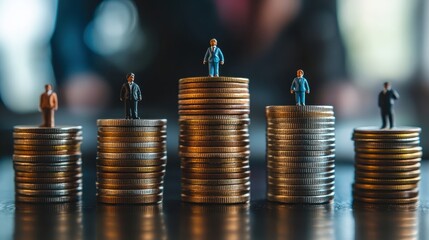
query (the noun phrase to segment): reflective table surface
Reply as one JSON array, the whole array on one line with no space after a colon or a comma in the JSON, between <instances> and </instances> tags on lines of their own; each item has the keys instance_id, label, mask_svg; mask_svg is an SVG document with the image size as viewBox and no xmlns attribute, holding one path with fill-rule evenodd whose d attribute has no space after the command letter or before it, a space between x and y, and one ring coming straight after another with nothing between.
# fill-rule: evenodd
<instances>
[{"instance_id":1,"label":"reflective table surface","mask_svg":"<svg viewBox=\"0 0 429 240\"><path fill-rule=\"evenodd\" d=\"M292 205L271 203L265 200L265 164L251 164L252 201L248 204L222 205L205 205L184 203L180 201L180 163L169 160L164 188L164 202L159 205L109 205L96 203L95 192L95 169L93 161L84 156L84 162L92 162L84 167L84 193L82 202L71 204L14 204L14 175L11 157L0 159L0 239L71 239L75 240L84 239L251 239L332 239L342 240L355 239L429 239L429 186L428 182L429 164L425 162L422 165L422 178L420 186L420 202L417 210L401 209L353 209L352 205L351 186L354 175L353 164L336 165L336 194L334 203L326 205Z\"/></svg>"}]
</instances>

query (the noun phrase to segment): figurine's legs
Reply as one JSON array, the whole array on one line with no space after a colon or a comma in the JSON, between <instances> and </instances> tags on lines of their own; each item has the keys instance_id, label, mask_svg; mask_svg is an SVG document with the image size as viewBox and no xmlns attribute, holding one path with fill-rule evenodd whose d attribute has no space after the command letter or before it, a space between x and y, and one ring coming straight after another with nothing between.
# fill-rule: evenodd
<instances>
[{"instance_id":1,"label":"figurine's legs","mask_svg":"<svg viewBox=\"0 0 429 240\"><path fill-rule=\"evenodd\" d=\"M214 64L214 76L219 77L219 62L215 63Z\"/></svg>"},{"instance_id":2,"label":"figurine's legs","mask_svg":"<svg viewBox=\"0 0 429 240\"><path fill-rule=\"evenodd\" d=\"M214 67L214 63L209 62L208 64L209 76L212 77L214 76L214 71L215 73Z\"/></svg>"},{"instance_id":3,"label":"figurine's legs","mask_svg":"<svg viewBox=\"0 0 429 240\"><path fill-rule=\"evenodd\" d=\"M54 110L52 109L42 109L43 121L42 127L53 127L54 125Z\"/></svg>"},{"instance_id":4,"label":"figurine's legs","mask_svg":"<svg viewBox=\"0 0 429 240\"><path fill-rule=\"evenodd\" d=\"M300 95L299 92L295 92L296 105L301 105Z\"/></svg>"},{"instance_id":5,"label":"figurine's legs","mask_svg":"<svg viewBox=\"0 0 429 240\"><path fill-rule=\"evenodd\" d=\"M393 128L394 126L394 114L392 110L390 110L388 114L390 128Z\"/></svg>"},{"instance_id":6,"label":"figurine's legs","mask_svg":"<svg viewBox=\"0 0 429 240\"><path fill-rule=\"evenodd\" d=\"M386 121L387 119L387 115L382 109L381 113L382 123L381 129L387 128L386 127L386 123L387 125Z\"/></svg>"},{"instance_id":7,"label":"figurine's legs","mask_svg":"<svg viewBox=\"0 0 429 240\"><path fill-rule=\"evenodd\" d=\"M134 119L139 119L137 112L138 101L130 101L132 106L131 105L132 117Z\"/></svg>"},{"instance_id":8,"label":"figurine's legs","mask_svg":"<svg viewBox=\"0 0 429 240\"><path fill-rule=\"evenodd\" d=\"M131 101L127 99L126 101L125 99L125 109L126 117L124 118L128 119L131 119L131 114L132 116L131 109Z\"/></svg>"},{"instance_id":9,"label":"figurine's legs","mask_svg":"<svg viewBox=\"0 0 429 240\"><path fill-rule=\"evenodd\" d=\"M305 106L305 92L300 92L301 98L300 96L301 100L301 105Z\"/></svg>"}]
</instances>

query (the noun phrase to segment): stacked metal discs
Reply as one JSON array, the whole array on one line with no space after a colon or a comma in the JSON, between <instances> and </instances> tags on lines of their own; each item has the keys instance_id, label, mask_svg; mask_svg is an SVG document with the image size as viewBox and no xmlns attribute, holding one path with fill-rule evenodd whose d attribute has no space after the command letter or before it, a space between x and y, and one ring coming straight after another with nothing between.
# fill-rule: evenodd
<instances>
[{"instance_id":1,"label":"stacked metal discs","mask_svg":"<svg viewBox=\"0 0 429 240\"><path fill-rule=\"evenodd\" d=\"M244 78L220 77L196 77L180 79L179 83L180 151L182 174L182 201L198 203L240 203L249 201L250 184L249 179L249 140L248 127L250 122L249 117L249 95L248 86L249 80Z\"/></svg>"},{"instance_id":2,"label":"stacked metal discs","mask_svg":"<svg viewBox=\"0 0 429 240\"><path fill-rule=\"evenodd\" d=\"M144 119L127 120L125 119L102 119L97 121L98 129L98 146L97 169L97 197L99 202L115 204L122 204L154 203L162 201L163 185L163 180L165 173L166 159L166 127L167 121L163 119L148 120Z\"/></svg>"},{"instance_id":3,"label":"stacked metal discs","mask_svg":"<svg viewBox=\"0 0 429 240\"><path fill-rule=\"evenodd\" d=\"M267 148L268 200L273 201L287 203L326 203L332 201L334 196L335 168L335 120L333 106L266 106L267 130Z\"/></svg>"},{"instance_id":4,"label":"stacked metal discs","mask_svg":"<svg viewBox=\"0 0 429 240\"><path fill-rule=\"evenodd\" d=\"M32 126L16 126L13 133L14 141L14 153L13 157L15 173L15 190L17 202L46 203L51 203L74 202L81 199L82 191L82 166L81 154L82 130L81 126L62 126L51 128Z\"/></svg>"},{"instance_id":5,"label":"stacked metal discs","mask_svg":"<svg viewBox=\"0 0 429 240\"><path fill-rule=\"evenodd\" d=\"M353 137L355 144L355 182L353 186L353 196L355 201L376 204L413 204L418 202L418 184L420 180L420 165L422 154L422 149L420 146L420 136L421 129L414 127L403 127L386 130L381 130L374 127L364 127L354 129Z\"/></svg>"}]
</instances>

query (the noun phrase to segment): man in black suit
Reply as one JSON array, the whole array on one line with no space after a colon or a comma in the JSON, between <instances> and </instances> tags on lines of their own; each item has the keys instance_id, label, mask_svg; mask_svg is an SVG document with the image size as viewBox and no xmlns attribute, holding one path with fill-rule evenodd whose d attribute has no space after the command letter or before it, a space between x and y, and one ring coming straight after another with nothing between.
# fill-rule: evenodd
<instances>
[{"instance_id":1,"label":"man in black suit","mask_svg":"<svg viewBox=\"0 0 429 240\"><path fill-rule=\"evenodd\" d=\"M386 128L387 122L387 117L389 120L390 128L394 128L394 119L393 121L394 115L393 108L394 100L396 100L399 98L399 94L395 90L391 89L391 86L389 82L385 82L384 85L384 89L380 92L378 100L378 104L381 110L382 124L382 129Z\"/></svg>"},{"instance_id":2,"label":"man in black suit","mask_svg":"<svg viewBox=\"0 0 429 240\"><path fill-rule=\"evenodd\" d=\"M134 73L128 73L126 77L127 78L127 82L123 84L121 89L120 96L120 100L125 102L126 119L139 119L137 112L138 101L142 100L141 92L139 86L135 83L134 82L134 77L135 77Z\"/></svg>"}]
</instances>

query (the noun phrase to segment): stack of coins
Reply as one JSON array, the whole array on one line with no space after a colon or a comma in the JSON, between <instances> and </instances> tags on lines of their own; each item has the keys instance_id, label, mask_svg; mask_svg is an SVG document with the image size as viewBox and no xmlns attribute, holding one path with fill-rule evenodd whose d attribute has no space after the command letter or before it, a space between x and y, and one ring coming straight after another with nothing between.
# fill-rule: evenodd
<instances>
[{"instance_id":1,"label":"stack of coins","mask_svg":"<svg viewBox=\"0 0 429 240\"><path fill-rule=\"evenodd\" d=\"M334 196L335 170L335 118L332 106L266 106L267 130L267 157L268 191L267 196L268 200L273 201L287 203L327 203L332 201Z\"/></svg>"},{"instance_id":2,"label":"stack of coins","mask_svg":"<svg viewBox=\"0 0 429 240\"><path fill-rule=\"evenodd\" d=\"M227 77L195 77L180 79L179 83L180 151L182 174L182 201L198 203L239 203L248 202L250 198L249 193L250 189L249 174L249 140L248 127L250 122L249 117L249 102L248 79Z\"/></svg>"},{"instance_id":3,"label":"stack of coins","mask_svg":"<svg viewBox=\"0 0 429 240\"><path fill-rule=\"evenodd\" d=\"M98 146L97 169L97 197L99 202L115 204L122 204L154 203L162 201L163 185L163 180L165 173L165 168L167 159L166 154L166 127L167 121L164 119L156 119L152 120L140 119L131 120L123 119L102 119L97 121L98 129Z\"/></svg>"},{"instance_id":4,"label":"stack of coins","mask_svg":"<svg viewBox=\"0 0 429 240\"><path fill-rule=\"evenodd\" d=\"M353 185L353 196L355 201L360 202L378 204L414 204L418 202L418 184L420 180L420 165L422 154L422 149L420 146L420 136L421 129L416 127L403 127L385 130L372 127L363 127L354 129L353 137L355 144L355 182Z\"/></svg>"},{"instance_id":5,"label":"stack of coins","mask_svg":"<svg viewBox=\"0 0 429 240\"><path fill-rule=\"evenodd\" d=\"M48 203L59 203L80 201L82 193L82 166L81 154L82 130L81 126L60 126L51 128L32 126L16 126L13 133L14 141L14 153L13 157L15 173L15 190L17 202Z\"/></svg>"}]
</instances>

